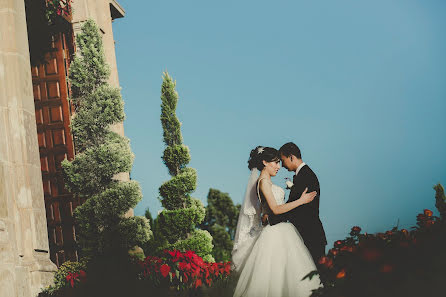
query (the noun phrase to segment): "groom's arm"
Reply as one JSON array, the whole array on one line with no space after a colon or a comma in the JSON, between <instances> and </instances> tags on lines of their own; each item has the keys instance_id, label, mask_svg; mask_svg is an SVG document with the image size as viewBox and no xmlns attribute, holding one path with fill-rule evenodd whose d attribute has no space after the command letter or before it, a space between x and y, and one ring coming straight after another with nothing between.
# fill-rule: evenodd
<instances>
[{"instance_id":1,"label":"groom's arm","mask_svg":"<svg viewBox=\"0 0 446 297\"><path fill-rule=\"evenodd\" d=\"M281 222L285 222L287 221L287 217L285 216L290 212L286 212L286 213L275 215L276 214L271 214L267 215L268 224L273 225L277 224Z\"/></svg>"},{"instance_id":2,"label":"groom's arm","mask_svg":"<svg viewBox=\"0 0 446 297\"><path fill-rule=\"evenodd\" d=\"M315 176L314 172L310 171L307 176L306 179L306 183L307 181L309 191L314 191L318 192L314 200L308 204L309 210L310 208L313 215L318 215L319 211L320 188L319 182L316 175Z\"/></svg>"}]
</instances>

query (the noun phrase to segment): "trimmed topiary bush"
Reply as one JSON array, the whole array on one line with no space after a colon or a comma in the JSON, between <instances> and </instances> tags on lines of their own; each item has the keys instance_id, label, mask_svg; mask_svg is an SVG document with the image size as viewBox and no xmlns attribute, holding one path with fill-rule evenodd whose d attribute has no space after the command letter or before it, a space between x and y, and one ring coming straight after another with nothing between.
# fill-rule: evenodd
<instances>
[{"instance_id":1,"label":"trimmed topiary bush","mask_svg":"<svg viewBox=\"0 0 446 297\"><path fill-rule=\"evenodd\" d=\"M191 158L189 152L189 148L182 143L182 137L180 129L180 123L175 113L178 101L178 95L175 89L176 84L166 71L163 77L163 81L161 89L161 120L163 131L164 142L166 145L162 158L172 178L161 185L159 189L162 204L165 209L159 213L154 225L155 233L155 241L146 247L153 249L147 253L158 254L164 249L172 250L177 249L182 251L191 250L195 252L201 257L208 260L213 260L211 255L212 247L212 237L207 231L195 229L203 220L205 216L205 209L202 203L197 199L192 198L190 195L196 188L197 176L196 170L187 166Z\"/></svg>"},{"instance_id":2,"label":"trimmed topiary bush","mask_svg":"<svg viewBox=\"0 0 446 297\"><path fill-rule=\"evenodd\" d=\"M124 255L136 245L143 246L152 234L146 217L126 217L125 213L130 209L135 207L142 197L140 186L136 181L122 181L114 179L117 174L131 170L134 157L127 138L116 133L111 130L111 125L118 124L124 120L124 105L119 88L115 88L107 84L110 71L105 59L101 36L95 22L90 19L83 24L81 33L76 36L79 53L72 62L69 75L72 91L72 98L76 111L71 123L71 128L75 142L76 154L74 160L62 162L65 185L74 195L86 199L85 203L75 209L75 218L78 224L77 235L81 249L81 254L96 260L105 255Z\"/></svg>"}]
</instances>

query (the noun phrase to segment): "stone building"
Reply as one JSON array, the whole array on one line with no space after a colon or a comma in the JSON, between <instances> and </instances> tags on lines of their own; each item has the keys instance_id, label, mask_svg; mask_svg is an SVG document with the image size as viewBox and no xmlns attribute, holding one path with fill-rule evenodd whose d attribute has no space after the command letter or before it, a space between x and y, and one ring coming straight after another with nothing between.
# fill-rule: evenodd
<instances>
[{"instance_id":1,"label":"stone building","mask_svg":"<svg viewBox=\"0 0 446 297\"><path fill-rule=\"evenodd\" d=\"M111 68L110 85L119 86L112 26L113 19L124 17L125 12L116 0L74 0L69 14L59 18L61 29L52 33L51 44L53 50L44 52L45 63L30 62L35 48L32 33L35 28L29 21L37 14L25 5L26 0L1 0L0 5L0 297L21 297L36 296L41 288L50 284L57 266L68 260L77 260L76 233L73 218L73 210L81 202L65 190L61 173L60 162L65 158L72 159L76 153L69 127L72 109L67 100L69 89L67 81L68 68L76 48L74 34L79 31L82 23L89 18L94 19L103 34L103 42L107 61ZM123 124L117 125L112 128L123 135ZM121 179L129 179L128 174L122 174Z\"/></svg>"}]
</instances>

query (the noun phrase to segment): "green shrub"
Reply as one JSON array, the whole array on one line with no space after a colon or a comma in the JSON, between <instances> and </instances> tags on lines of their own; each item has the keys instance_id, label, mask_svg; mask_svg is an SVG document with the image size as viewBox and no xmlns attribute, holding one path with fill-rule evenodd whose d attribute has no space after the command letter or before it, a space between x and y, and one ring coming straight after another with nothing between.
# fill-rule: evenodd
<instances>
[{"instance_id":1,"label":"green shrub","mask_svg":"<svg viewBox=\"0 0 446 297\"><path fill-rule=\"evenodd\" d=\"M178 94L175 89L176 83L172 79L166 71L163 77L163 82L161 88L161 116L160 118L163 129L163 134L164 142L166 146L162 158L172 178L165 182L160 186L159 191L161 198L161 203L164 209L155 220L153 225L154 233L154 239L149 243L145 245L146 249L146 254L153 255L159 255L163 249L178 249L182 251L190 250L195 252L203 258L210 254L212 250L212 236L206 231L195 230L203 220L205 216L205 211L204 207L200 201L191 197L190 194L196 189L197 179L197 174L196 170L187 166L191 159L189 152L189 148L182 143L182 137L180 127L181 125L176 115L176 109L178 101Z\"/></svg>"},{"instance_id":2,"label":"green shrub","mask_svg":"<svg viewBox=\"0 0 446 297\"><path fill-rule=\"evenodd\" d=\"M71 127L75 141L76 153L74 160L64 160L62 164L65 186L76 196L86 199L85 203L75 209L75 218L78 224L77 233L82 254L97 257L119 253L124 255L136 245L144 246L152 234L147 219L140 217L126 218L125 215L128 210L135 207L142 197L141 190L136 181L121 181L114 179L117 174L131 171L134 157L127 138L116 133L111 130L112 125L118 124L124 120L124 105L119 89L108 85L109 68L105 61L104 51L102 47L102 37L96 24L92 20L88 20L82 25L81 33L76 36L79 51L71 64L69 77L72 88L72 98L76 111L71 123Z\"/></svg>"}]
</instances>

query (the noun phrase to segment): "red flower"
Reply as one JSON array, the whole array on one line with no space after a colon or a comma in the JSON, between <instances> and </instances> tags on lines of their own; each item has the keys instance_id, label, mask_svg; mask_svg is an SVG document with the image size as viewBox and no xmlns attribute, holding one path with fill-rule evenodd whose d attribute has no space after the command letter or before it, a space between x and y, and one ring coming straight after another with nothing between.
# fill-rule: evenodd
<instances>
[{"instance_id":1,"label":"red flower","mask_svg":"<svg viewBox=\"0 0 446 297\"><path fill-rule=\"evenodd\" d=\"M192 255L192 260L196 265L201 266L202 266L204 262L203 263L203 259L199 256L195 254Z\"/></svg>"},{"instance_id":2,"label":"red flower","mask_svg":"<svg viewBox=\"0 0 446 297\"><path fill-rule=\"evenodd\" d=\"M340 270L336 276L336 278L340 279L345 277L346 273L345 269L342 269L341 272Z\"/></svg>"},{"instance_id":3,"label":"red flower","mask_svg":"<svg viewBox=\"0 0 446 297\"><path fill-rule=\"evenodd\" d=\"M162 266L161 264L160 271L163 277L165 277L169 274L170 270L170 268L167 264L163 264Z\"/></svg>"},{"instance_id":4,"label":"red flower","mask_svg":"<svg viewBox=\"0 0 446 297\"><path fill-rule=\"evenodd\" d=\"M172 258L172 260L174 263L179 261L180 258L182 258L182 255L180 251L176 250L172 251L168 251L168 253Z\"/></svg>"},{"instance_id":5,"label":"red flower","mask_svg":"<svg viewBox=\"0 0 446 297\"><path fill-rule=\"evenodd\" d=\"M331 249L329 250L329 254L330 254L334 256L336 256L339 252L339 250L337 249Z\"/></svg>"},{"instance_id":6,"label":"red flower","mask_svg":"<svg viewBox=\"0 0 446 297\"><path fill-rule=\"evenodd\" d=\"M194 269L191 274L193 276L199 276L200 272L200 268L198 267Z\"/></svg>"},{"instance_id":7,"label":"red flower","mask_svg":"<svg viewBox=\"0 0 446 297\"><path fill-rule=\"evenodd\" d=\"M227 276L228 274L229 276L231 269L231 265L229 263L229 262L225 264L224 270Z\"/></svg>"},{"instance_id":8,"label":"red flower","mask_svg":"<svg viewBox=\"0 0 446 297\"><path fill-rule=\"evenodd\" d=\"M194 252L189 250L183 255L187 258L189 259L193 259L192 258L194 254Z\"/></svg>"},{"instance_id":9,"label":"red flower","mask_svg":"<svg viewBox=\"0 0 446 297\"><path fill-rule=\"evenodd\" d=\"M70 283L71 287L74 287L74 282L77 278L78 280L79 275L80 274L76 273L69 272L67 276L66 275L66 280Z\"/></svg>"},{"instance_id":10,"label":"red flower","mask_svg":"<svg viewBox=\"0 0 446 297\"><path fill-rule=\"evenodd\" d=\"M188 263L183 261L184 262L180 262L179 264L179 268L180 270L189 272L191 269L191 264Z\"/></svg>"},{"instance_id":11,"label":"red flower","mask_svg":"<svg viewBox=\"0 0 446 297\"><path fill-rule=\"evenodd\" d=\"M183 279L183 283L187 283L188 279L188 278L187 274L184 274L183 277L182 281Z\"/></svg>"},{"instance_id":12,"label":"red flower","mask_svg":"<svg viewBox=\"0 0 446 297\"><path fill-rule=\"evenodd\" d=\"M428 217L430 217L434 214L433 213L432 211L428 209L424 209L424 215Z\"/></svg>"},{"instance_id":13,"label":"red flower","mask_svg":"<svg viewBox=\"0 0 446 297\"><path fill-rule=\"evenodd\" d=\"M361 230L362 229L358 226L353 226L355 227L352 227L351 231L356 232L354 233L359 233Z\"/></svg>"},{"instance_id":14,"label":"red flower","mask_svg":"<svg viewBox=\"0 0 446 297\"><path fill-rule=\"evenodd\" d=\"M195 288L197 288L201 286L202 286L202 280L199 278L198 278L195 283Z\"/></svg>"},{"instance_id":15,"label":"red flower","mask_svg":"<svg viewBox=\"0 0 446 297\"><path fill-rule=\"evenodd\" d=\"M343 245L343 241L339 240L338 240L334 243L334 247L339 247Z\"/></svg>"},{"instance_id":16,"label":"red flower","mask_svg":"<svg viewBox=\"0 0 446 297\"><path fill-rule=\"evenodd\" d=\"M319 264L324 265L328 268L331 268L333 265L333 260L331 258L324 256L320 258L318 262Z\"/></svg>"}]
</instances>

